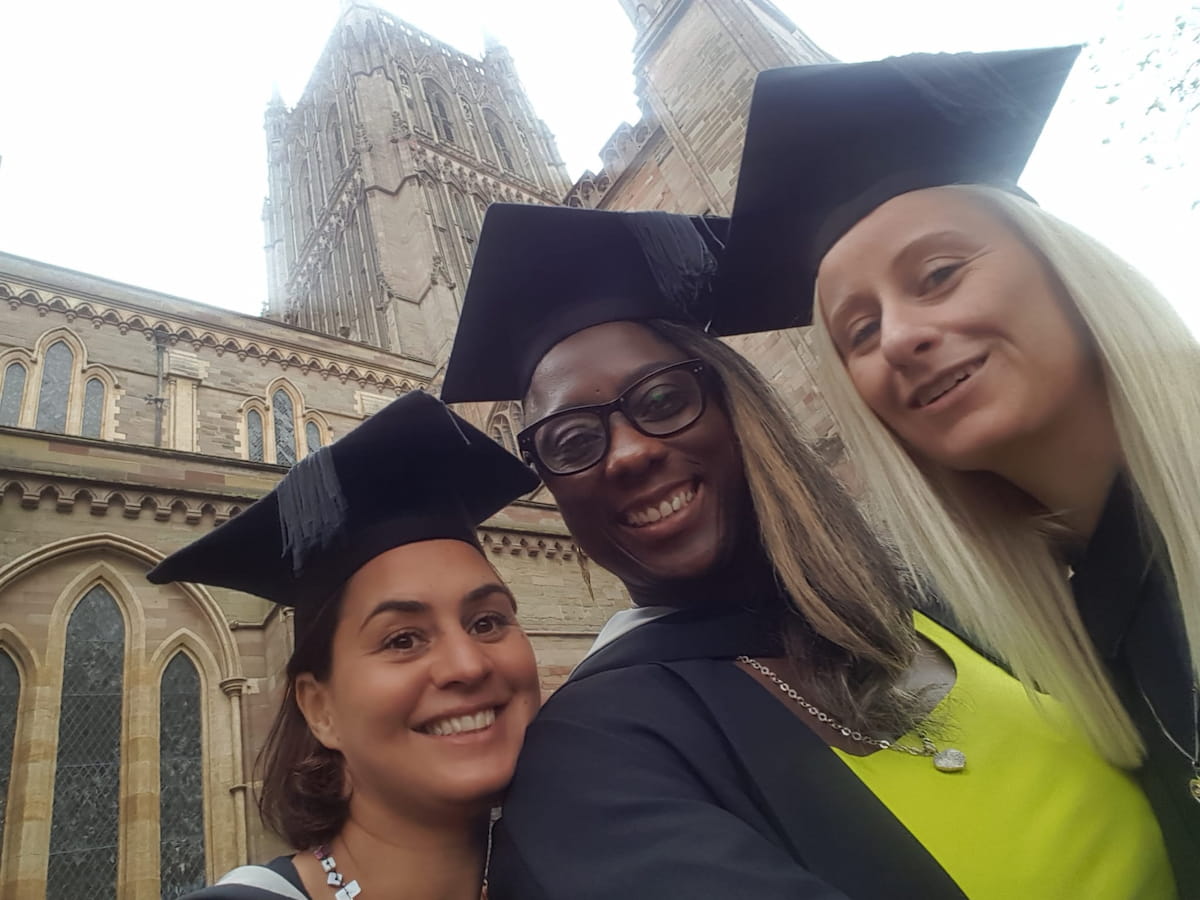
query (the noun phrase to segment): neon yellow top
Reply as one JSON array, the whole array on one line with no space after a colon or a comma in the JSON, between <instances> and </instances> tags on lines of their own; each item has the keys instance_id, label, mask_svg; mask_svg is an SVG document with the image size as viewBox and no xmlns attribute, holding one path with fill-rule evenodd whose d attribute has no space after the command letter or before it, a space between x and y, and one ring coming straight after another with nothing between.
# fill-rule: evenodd
<instances>
[{"instance_id":1,"label":"neon yellow top","mask_svg":"<svg viewBox=\"0 0 1200 900\"><path fill-rule=\"evenodd\" d=\"M930 759L883 749L865 757L834 751L922 844L972 900L1052 900L1174 900L1177 895L1160 828L1140 787L1130 775L1103 760L1070 722L1062 705L1043 697L1036 706L1018 682L929 618L916 614L916 629L943 650L957 670L955 685L933 712L937 748L957 747L966 755L966 769L952 774L936 771ZM920 747L920 740L910 733L900 742Z\"/></svg>"}]
</instances>

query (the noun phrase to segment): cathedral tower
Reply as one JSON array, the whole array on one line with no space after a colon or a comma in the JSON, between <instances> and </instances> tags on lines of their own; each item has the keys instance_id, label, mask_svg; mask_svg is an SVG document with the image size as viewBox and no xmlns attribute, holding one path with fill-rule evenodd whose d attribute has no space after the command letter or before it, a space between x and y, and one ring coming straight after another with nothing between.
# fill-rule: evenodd
<instances>
[{"instance_id":1,"label":"cathedral tower","mask_svg":"<svg viewBox=\"0 0 1200 900\"><path fill-rule=\"evenodd\" d=\"M267 316L439 366L447 356L484 209L491 201L558 203L571 186L551 134L533 111L507 50L491 41L482 59L465 55L369 4L348 2L298 104L289 111L276 94L264 115L269 155L269 194L263 210L269 283Z\"/></svg>"},{"instance_id":2,"label":"cathedral tower","mask_svg":"<svg viewBox=\"0 0 1200 900\"><path fill-rule=\"evenodd\" d=\"M565 199L568 205L610 209L661 209L674 212L728 215L733 203L750 98L756 73L768 68L834 61L768 0L618 0L637 30L633 54L638 97L644 115L636 125L621 124L600 153L605 166L599 173L585 172ZM790 330L731 338L729 343L754 362L801 420L815 444L829 462L839 463L843 455L831 416L816 391L812 377L813 353L805 329Z\"/></svg>"}]
</instances>

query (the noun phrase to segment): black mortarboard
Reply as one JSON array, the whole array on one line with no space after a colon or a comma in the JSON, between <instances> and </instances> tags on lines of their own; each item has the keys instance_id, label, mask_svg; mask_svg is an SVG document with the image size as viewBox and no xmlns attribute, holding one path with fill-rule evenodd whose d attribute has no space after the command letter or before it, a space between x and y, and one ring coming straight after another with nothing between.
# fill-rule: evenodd
<instances>
[{"instance_id":1,"label":"black mortarboard","mask_svg":"<svg viewBox=\"0 0 1200 900\"><path fill-rule=\"evenodd\" d=\"M611 321L662 318L696 322L703 328L710 314L709 283L716 270L715 254L722 245L727 220L653 212L618 212L550 206L493 204L486 214L441 395L448 402L520 399L540 358L559 341L584 328Z\"/></svg>"},{"instance_id":2,"label":"black mortarboard","mask_svg":"<svg viewBox=\"0 0 1200 900\"><path fill-rule=\"evenodd\" d=\"M812 311L812 290L820 260L840 237L872 210L893 197L913 190L951 184L981 183L1014 189L1078 53L1078 46L988 53L918 54L865 63L816 65L769 70L759 74L753 94L728 242L718 282L713 328L723 336L810 324Z\"/></svg>"},{"instance_id":3,"label":"black mortarboard","mask_svg":"<svg viewBox=\"0 0 1200 900\"><path fill-rule=\"evenodd\" d=\"M152 583L188 581L242 590L296 609L296 631L302 634L324 604L357 569L376 556L399 545L441 538L476 543L476 525L540 483L530 468L428 394L413 392L398 399L329 446L302 459L270 493L227 522L163 560L147 576Z\"/></svg>"}]
</instances>

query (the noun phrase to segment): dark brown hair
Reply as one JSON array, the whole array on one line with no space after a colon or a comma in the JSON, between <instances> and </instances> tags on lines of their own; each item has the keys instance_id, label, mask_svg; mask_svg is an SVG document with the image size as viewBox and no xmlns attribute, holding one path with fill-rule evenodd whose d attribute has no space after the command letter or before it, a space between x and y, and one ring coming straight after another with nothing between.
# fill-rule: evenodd
<instances>
[{"instance_id":1,"label":"dark brown hair","mask_svg":"<svg viewBox=\"0 0 1200 900\"><path fill-rule=\"evenodd\" d=\"M739 443L761 543L796 614L785 619L784 639L788 654L811 672L811 682L804 686L809 699L848 726L876 733L904 733L914 722L917 699L897 687L897 680L911 663L917 646L912 616L911 591L904 586L893 556L875 535L840 482L808 446L796 422L765 378L752 364L726 344L692 326L652 319L645 324L665 341L705 363L716 378L719 398Z\"/></svg>"},{"instance_id":2,"label":"dark brown hair","mask_svg":"<svg viewBox=\"0 0 1200 900\"><path fill-rule=\"evenodd\" d=\"M327 680L331 670L333 637L340 614L341 600L340 594L327 602L302 633L297 633L295 648L287 666L287 684L282 703L256 762L261 784L257 799L260 816L264 824L294 849L305 850L327 843L341 831L348 815L348 797L345 790L342 753L323 746L312 733L297 703L295 686L300 675L308 673L320 681Z\"/></svg>"}]
</instances>

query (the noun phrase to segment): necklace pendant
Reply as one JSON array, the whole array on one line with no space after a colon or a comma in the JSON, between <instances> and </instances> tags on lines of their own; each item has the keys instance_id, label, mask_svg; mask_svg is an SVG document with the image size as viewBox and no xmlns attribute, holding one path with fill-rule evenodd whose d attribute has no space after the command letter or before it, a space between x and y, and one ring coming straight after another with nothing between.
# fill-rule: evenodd
<instances>
[{"instance_id":1,"label":"necklace pendant","mask_svg":"<svg viewBox=\"0 0 1200 900\"><path fill-rule=\"evenodd\" d=\"M1189 788L1190 794L1195 801L1200 802L1200 772L1198 772L1196 776L1189 780Z\"/></svg>"},{"instance_id":2,"label":"necklace pendant","mask_svg":"<svg viewBox=\"0 0 1200 900\"><path fill-rule=\"evenodd\" d=\"M361 891L357 881L352 880L335 893L335 900L353 900Z\"/></svg>"},{"instance_id":3,"label":"necklace pendant","mask_svg":"<svg viewBox=\"0 0 1200 900\"><path fill-rule=\"evenodd\" d=\"M964 752L954 748L948 748L936 752L933 756L933 764L938 771L946 773L952 773L959 772L965 769L967 761Z\"/></svg>"}]
</instances>

